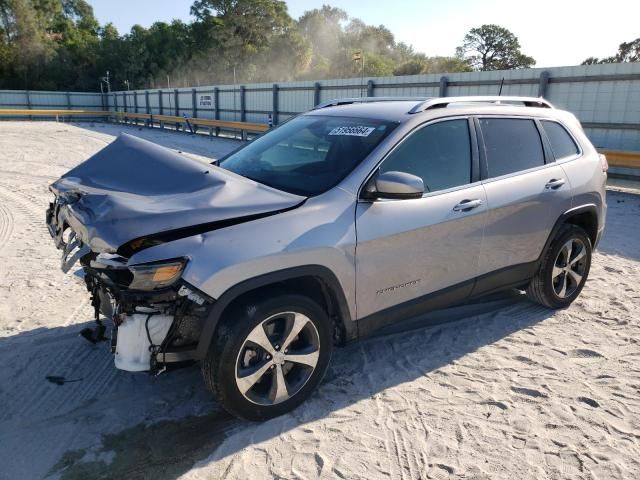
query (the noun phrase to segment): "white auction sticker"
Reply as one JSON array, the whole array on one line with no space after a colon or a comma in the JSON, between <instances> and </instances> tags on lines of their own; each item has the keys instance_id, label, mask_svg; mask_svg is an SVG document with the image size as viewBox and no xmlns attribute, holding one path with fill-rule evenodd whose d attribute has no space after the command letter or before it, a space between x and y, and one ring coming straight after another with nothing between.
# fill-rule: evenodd
<instances>
[{"instance_id":1,"label":"white auction sticker","mask_svg":"<svg viewBox=\"0 0 640 480\"><path fill-rule=\"evenodd\" d=\"M346 126L342 127L337 127L330 131L328 135L354 136L365 137L369 136L375 129L374 127L358 126Z\"/></svg>"}]
</instances>

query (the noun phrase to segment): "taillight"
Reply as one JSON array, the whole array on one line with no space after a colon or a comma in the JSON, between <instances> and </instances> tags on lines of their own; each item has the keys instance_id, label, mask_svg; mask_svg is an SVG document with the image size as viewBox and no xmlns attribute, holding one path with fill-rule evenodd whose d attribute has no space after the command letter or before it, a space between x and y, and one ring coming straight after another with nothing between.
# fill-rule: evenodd
<instances>
[{"instance_id":1,"label":"taillight","mask_svg":"<svg viewBox=\"0 0 640 480\"><path fill-rule=\"evenodd\" d=\"M608 162L605 155L603 154L599 154L600 160L601 162L602 172L606 173L607 172L609 167Z\"/></svg>"}]
</instances>

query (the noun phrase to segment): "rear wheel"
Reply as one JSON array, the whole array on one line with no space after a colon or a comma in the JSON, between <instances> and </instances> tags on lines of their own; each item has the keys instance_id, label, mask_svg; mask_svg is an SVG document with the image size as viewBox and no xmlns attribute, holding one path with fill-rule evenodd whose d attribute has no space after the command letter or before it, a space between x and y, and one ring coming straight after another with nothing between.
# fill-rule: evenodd
<instances>
[{"instance_id":1,"label":"rear wheel","mask_svg":"<svg viewBox=\"0 0 640 480\"><path fill-rule=\"evenodd\" d=\"M250 420L263 420L283 414L295 408L309 396L324 376L330 359L332 348L332 330L329 318L320 306L308 298L297 295L284 295L279 297L253 302L231 310L224 317L203 365L203 373L206 384L223 408L236 416Z\"/></svg>"},{"instance_id":2,"label":"rear wheel","mask_svg":"<svg viewBox=\"0 0 640 480\"><path fill-rule=\"evenodd\" d=\"M533 300L551 308L563 308L571 304L577 297L585 284L590 268L592 252L592 245L589 237L583 229L574 225L564 225L550 245L535 276L527 288L527 295Z\"/></svg>"}]
</instances>

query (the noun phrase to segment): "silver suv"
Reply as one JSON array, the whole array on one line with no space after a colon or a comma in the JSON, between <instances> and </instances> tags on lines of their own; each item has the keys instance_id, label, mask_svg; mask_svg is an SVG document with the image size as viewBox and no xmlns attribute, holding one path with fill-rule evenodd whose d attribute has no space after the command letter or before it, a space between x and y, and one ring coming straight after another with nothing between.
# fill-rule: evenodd
<instances>
[{"instance_id":1,"label":"silver suv","mask_svg":"<svg viewBox=\"0 0 640 480\"><path fill-rule=\"evenodd\" d=\"M536 97L463 97L414 99L371 98L335 100L296 117L209 166L126 134L51 185L56 198L46 213L49 230L62 254L65 272L79 259L95 310L97 327L81 332L91 342L103 341L109 325L116 366L125 370L161 372L176 362L201 361L205 383L222 406L237 416L259 421L294 409L318 386L327 368L334 346L360 338L399 320L510 287L524 289L531 299L553 309L568 306L580 293L588 277L592 253L605 227L606 159L597 153L575 117Z\"/></svg>"}]
</instances>

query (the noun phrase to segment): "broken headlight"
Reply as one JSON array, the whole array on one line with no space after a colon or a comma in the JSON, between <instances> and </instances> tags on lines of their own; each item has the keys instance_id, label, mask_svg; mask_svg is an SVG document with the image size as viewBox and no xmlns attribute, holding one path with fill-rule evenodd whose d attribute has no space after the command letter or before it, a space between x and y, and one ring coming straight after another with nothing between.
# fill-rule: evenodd
<instances>
[{"instance_id":1,"label":"broken headlight","mask_svg":"<svg viewBox=\"0 0 640 480\"><path fill-rule=\"evenodd\" d=\"M128 287L133 290L140 290L149 291L159 289L170 286L176 282L180 277L183 271L187 261L185 258L128 266L133 275L133 279Z\"/></svg>"}]
</instances>

